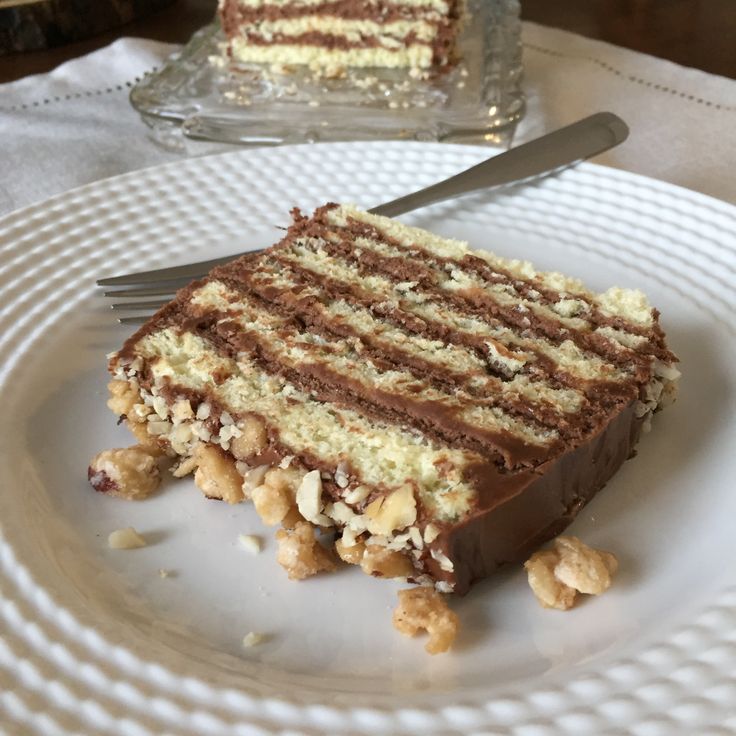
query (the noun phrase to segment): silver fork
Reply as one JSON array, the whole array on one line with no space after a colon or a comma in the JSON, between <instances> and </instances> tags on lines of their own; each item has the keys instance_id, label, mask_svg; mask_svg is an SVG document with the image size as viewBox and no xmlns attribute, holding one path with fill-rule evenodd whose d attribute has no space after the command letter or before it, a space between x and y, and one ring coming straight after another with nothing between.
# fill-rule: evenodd
<instances>
[{"instance_id":1,"label":"silver fork","mask_svg":"<svg viewBox=\"0 0 736 736\"><path fill-rule=\"evenodd\" d=\"M431 204L483 189L521 182L553 172L610 149L627 139L629 131L627 125L614 113L600 112L502 153L447 179L369 210L373 214L394 217ZM136 301L117 302L112 304L112 310L139 311L145 314L119 318L121 324L139 324L148 319L150 313L168 302L175 291L194 279L202 277L212 269L245 254L239 253L231 256L184 265L100 279L96 282L98 286L113 287L125 287L103 292L106 297L136 299Z\"/></svg>"}]
</instances>

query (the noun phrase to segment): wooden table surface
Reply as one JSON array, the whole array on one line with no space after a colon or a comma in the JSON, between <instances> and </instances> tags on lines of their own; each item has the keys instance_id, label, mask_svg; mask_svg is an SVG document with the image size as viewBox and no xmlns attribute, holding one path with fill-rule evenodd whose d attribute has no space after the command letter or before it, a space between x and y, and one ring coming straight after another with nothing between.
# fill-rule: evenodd
<instances>
[{"instance_id":1,"label":"wooden table surface","mask_svg":"<svg viewBox=\"0 0 736 736\"><path fill-rule=\"evenodd\" d=\"M674 61L678 63L736 79L736 0L522 0L522 14L525 19L564 29ZM0 56L0 83L15 80L30 74L46 72L63 62L106 45L122 36L135 36L177 43L184 43L195 30L207 23L214 13L216 0L179 0L173 5L146 18L87 40L48 50Z\"/></svg>"}]
</instances>

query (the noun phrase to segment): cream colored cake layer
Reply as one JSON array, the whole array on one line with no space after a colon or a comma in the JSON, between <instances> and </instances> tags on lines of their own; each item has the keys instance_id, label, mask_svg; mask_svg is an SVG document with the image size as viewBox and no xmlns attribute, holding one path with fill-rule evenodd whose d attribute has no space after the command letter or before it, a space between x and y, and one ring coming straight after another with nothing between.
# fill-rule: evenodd
<instances>
[{"instance_id":1,"label":"cream colored cake layer","mask_svg":"<svg viewBox=\"0 0 736 736\"><path fill-rule=\"evenodd\" d=\"M551 305L540 302L541 293L537 292L525 295L511 283L490 283L475 274L464 271L458 267L448 271L437 267L436 273L440 288L449 292L480 291L492 298L495 303L501 306L513 307L518 310L525 309L542 318L558 322L568 329L579 331L594 331L611 341L613 348L624 354L631 349L639 347L648 341L646 337L619 329L608 327L596 327L590 320L591 313L590 304L580 299L563 298ZM614 288L600 296L589 293L588 298L600 307L602 313L611 316L623 316L622 311L626 314L626 319L636 326L649 326L645 320L651 320L651 308L642 292ZM405 249L367 238L356 238L355 243L358 249L363 248L388 257L407 257Z\"/></svg>"},{"instance_id":2,"label":"cream colored cake layer","mask_svg":"<svg viewBox=\"0 0 736 736\"><path fill-rule=\"evenodd\" d=\"M374 317L369 310L353 306L342 300L335 300L326 305L318 302L314 307L329 319L350 327L367 343L387 350L399 348L407 355L418 357L442 371L447 371L457 376L466 376L468 385L481 395L491 396L495 395L512 400L518 399L547 404L556 408L563 414L576 412L581 409L585 399L581 390L555 388L543 382L531 380L529 376L518 374L510 380L503 381L487 375L487 362L479 358L474 351L462 346L421 337ZM237 316L244 329L256 326L266 334L281 329L286 321L282 318L248 306L253 302L221 282L209 282L194 293L191 299L192 304L214 311L226 311ZM281 287L287 290L293 288L294 284L284 280ZM326 353L320 358L330 363L330 354ZM274 273L275 279L269 283L274 286L280 275ZM411 381L411 374L405 373L405 382ZM316 336L314 346L319 346L320 337ZM372 376L365 375L365 381L374 380ZM343 340L341 344L347 349L348 344ZM315 296L319 292L315 289L311 291ZM277 344L283 341L278 337ZM464 385L461 380L459 388Z\"/></svg>"},{"instance_id":3,"label":"cream colored cake layer","mask_svg":"<svg viewBox=\"0 0 736 736\"><path fill-rule=\"evenodd\" d=\"M281 256L288 262L292 262L315 274L327 276L347 284L362 283L364 289L374 295L381 295L388 302L411 313L437 321L475 336L501 342L505 346L540 351L557 363L573 376L586 380L610 379L615 380L623 378L625 374L613 365L595 355L584 353L569 340L557 345L541 336L525 336L509 328L490 324L433 301L433 295L415 287L402 292L397 290L394 283L381 276L364 276L354 265L329 255L322 249L312 250L305 245L297 244Z\"/></svg>"},{"instance_id":4,"label":"cream colored cake layer","mask_svg":"<svg viewBox=\"0 0 736 736\"><path fill-rule=\"evenodd\" d=\"M448 270L439 266L435 271L440 287L448 291L455 292L471 289L480 290L492 297L495 302L501 305L523 306L540 315L559 322L572 329L577 330L589 327L589 322L578 316L571 316L570 312L563 309L556 309L538 302L540 292L525 297L512 283L490 283L475 274L467 272L458 266ZM397 247L374 239L359 237L354 240L358 253L362 248L392 258L407 256L406 248ZM585 302L579 301L579 306L575 313L583 314L590 309ZM425 260L422 265L429 266L429 262ZM332 241L339 241L336 236ZM564 300L569 303L573 300Z\"/></svg>"},{"instance_id":5,"label":"cream colored cake layer","mask_svg":"<svg viewBox=\"0 0 736 736\"><path fill-rule=\"evenodd\" d=\"M423 21L408 21L404 20L382 23L366 19L346 19L324 15L307 15L294 18L286 18L272 21L264 20L253 23L248 31L254 33L270 43L278 35L289 37L312 33L319 33L342 39L350 44L361 44L368 38L390 49L404 44L404 40L410 33L415 35L418 41L431 42L437 34L437 25Z\"/></svg>"},{"instance_id":6,"label":"cream colored cake layer","mask_svg":"<svg viewBox=\"0 0 736 736\"><path fill-rule=\"evenodd\" d=\"M173 385L196 391L203 396L212 395L234 416L255 412L278 431L281 441L295 454L307 453L318 458L327 465L336 468L343 459L348 460L363 484L380 488L399 488L409 480L416 483L422 503L442 520L456 519L469 509L475 491L463 480L466 469L482 459L470 451L436 447L420 433L407 431L395 425L368 419L357 412L316 401L283 379L267 374L246 359L236 361L214 354L209 343L190 333L179 334L169 328L145 336L138 344L136 352L147 361L154 381L169 380ZM212 377L217 374L230 376L219 386Z\"/></svg>"},{"instance_id":7,"label":"cream colored cake layer","mask_svg":"<svg viewBox=\"0 0 736 736\"><path fill-rule=\"evenodd\" d=\"M282 43L270 46L262 46L250 44L242 38L233 38L230 42L231 53L234 60L246 63L296 65L301 64L325 67L378 67L397 68L401 67L430 68L432 64L432 49L425 44L416 44L396 49L376 48L329 49L324 47Z\"/></svg>"},{"instance_id":8,"label":"cream colored cake layer","mask_svg":"<svg viewBox=\"0 0 736 736\"><path fill-rule=\"evenodd\" d=\"M372 225L386 235L404 242L409 242L441 257L458 259L469 253L482 258L488 262L523 279L536 279L543 287L556 291L565 291L573 295L584 296L598 305L605 314L620 317L638 326L649 327L653 324L653 311L645 294L638 290L613 287L600 295L586 289L580 281L556 272L538 272L529 262L503 259L488 251L470 249L466 242L443 238L421 229L408 226L395 220L370 214L350 205L343 205L327 214L328 221L341 226L346 226L350 218Z\"/></svg>"},{"instance_id":9,"label":"cream colored cake layer","mask_svg":"<svg viewBox=\"0 0 736 736\"><path fill-rule=\"evenodd\" d=\"M256 308L245 296L240 296L235 306L228 300L211 294L202 301L214 311L227 310L233 315L228 321L235 319L244 331L255 331L252 340L261 340L269 346L269 352L279 360L280 365L299 371L309 364L325 366L339 375L348 376L362 387L365 394L371 395L375 389L396 395L408 395L456 412L458 418L479 429L510 435L533 445L543 446L560 437L557 431L518 420L497 406L473 406L474 399L461 391L447 393L434 388L428 381L417 378L408 371L380 369L369 357L355 351L347 340L332 339L328 345L308 334L289 333L284 330L285 320Z\"/></svg>"},{"instance_id":10,"label":"cream colored cake layer","mask_svg":"<svg viewBox=\"0 0 736 736\"><path fill-rule=\"evenodd\" d=\"M356 332L360 337L370 338L370 343L386 349L399 348L426 361L441 370L449 371L457 375L486 375L488 364L469 349L415 335L374 317L368 309L358 307L340 298L327 303L315 302L312 308L330 322L347 326ZM241 295L220 282L209 282L192 294L191 303L213 309L232 309L232 305L243 303L239 310L241 315L245 315L243 307L249 301ZM308 289L301 292L301 296L319 296L319 289ZM285 291L293 287L293 283L283 279L281 286ZM275 287L279 275L275 273L276 279L270 282Z\"/></svg>"}]
</instances>

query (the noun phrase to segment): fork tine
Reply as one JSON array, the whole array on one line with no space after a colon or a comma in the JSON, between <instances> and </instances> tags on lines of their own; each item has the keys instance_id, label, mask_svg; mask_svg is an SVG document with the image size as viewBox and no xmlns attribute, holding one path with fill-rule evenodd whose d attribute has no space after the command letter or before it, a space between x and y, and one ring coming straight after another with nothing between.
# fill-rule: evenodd
<instances>
[{"instance_id":1,"label":"fork tine","mask_svg":"<svg viewBox=\"0 0 736 736\"><path fill-rule=\"evenodd\" d=\"M147 315L142 315L126 317L122 317L118 318L118 323L125 325L136 325L143 324L149 319L151 315L149 314Z\"/></svg>"},{"instance_id":2,"label":"fork tine","mask_svg":"<svg viewBox=\"0 0 736 736\"><path fill-rule=\"evenodd\" d=\"M169 299L163 299L157 300L134 302L112 303L111 307L112 310L120 311L149 310L153 309L155 310L169 302Z\"/></svg>"},{"instance_id":3,"label":"fork tine","mask_svg":"<svg viewBox=\"0 0 736 736\"><path fill-rule=\"evenodd\" d=\"M120 298L144 297L173 296L179 285L170 284L165 286L156 287L134 288L123 288L116 290L111 290L103 292L104 297ZM188 281L182 281L181 286L187 285Z\"/></svg>"},{"instance_id":4,"label":"fork tine","mask_svg":"<svg viewBox=\"0 0 736 736\"><path fill-rule=\"evenodd\" d=\"M213 268L233 260L243 254L236 254L231 256L193 263L177 267L171 267L101 279L96 282L98 286L119 286L141 284L151 284L184 279L191 280L204 275Z\"/></svg>"}]
</instances>

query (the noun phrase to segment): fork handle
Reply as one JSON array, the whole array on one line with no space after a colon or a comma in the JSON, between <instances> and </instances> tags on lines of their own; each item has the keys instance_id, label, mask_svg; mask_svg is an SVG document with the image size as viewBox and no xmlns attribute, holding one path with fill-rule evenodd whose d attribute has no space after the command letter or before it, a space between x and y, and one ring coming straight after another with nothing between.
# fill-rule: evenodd
<instances>
[{"instance_id":1,"label":"fork handle","mask_svg":"<svg viewBox=\"0 0 736 736\"><path fill-rule=\"evenodd\" d=\"M512 183L519 183L531 178L550 173L603 152L623 142L628 136L629 130L625 122L611 112L599 112L570 125L504 152L443 181L374 208L370 212L379 215L394 217L431 204L475 191Z\"/></svg>"},{"instance_id":2,"label":"fork handle","mask_svg":"<svg viewBox=\"0 0 736 736\"><path fill-rule=\"evenodd\" d=\"M619 117L609 112L599 112L570 125L497 155L448 179L374 208L369 212L386 216L396 216L433 203L453 198L459 195L479 190L522 181L555 171L607 150L624 141L628 135L628 127ZM229 256L177 267L170 267L139 273L101 279L97 281L97 285L120 287L133 284L158 284L169 281L170 291L182 284L172 284L176 280L183 282L200 277L216 266L221 265L243 254L234 254ZM129 296L140 295L138 290L132 290ZM157 295L165 292L157 289L152 292ZM146 296L151 296L151 289L145 289ZM115 296L126 296L121 291Z\"/></svg>"}]
</instances>

